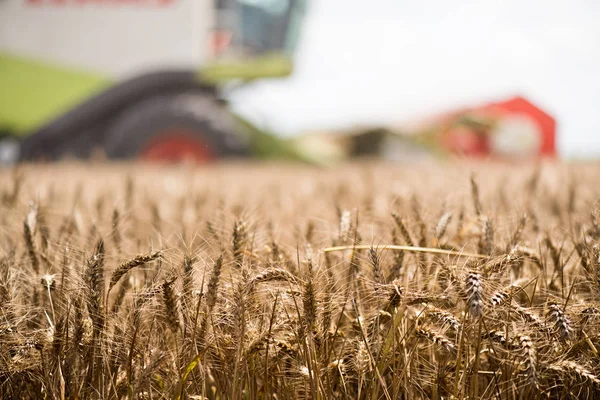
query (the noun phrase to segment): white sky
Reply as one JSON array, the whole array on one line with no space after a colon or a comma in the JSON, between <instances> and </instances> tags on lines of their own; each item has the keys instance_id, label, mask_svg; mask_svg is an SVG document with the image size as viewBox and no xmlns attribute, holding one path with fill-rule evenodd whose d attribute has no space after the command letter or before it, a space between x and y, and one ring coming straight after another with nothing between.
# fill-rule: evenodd
<instances>
[{"instance_id":1,"label":"white sky","mask_svg":"<svg viewBox=\"0 0 600 400\"><path fill-rule=\"evenodd\" d=\"M236 92L232 99L237 110L263 127L288 135L308 130L351 126L355 124L400 122L462 105L470 105L518 94L524 95L555 116L559 125L558 140L560 153L569 157L600 156L600 1L596 0L487 0L477 1L423 0L310 0L309 9L296 59L296 73L288 79L253 84Z\"/></svg>"}]
</instances>

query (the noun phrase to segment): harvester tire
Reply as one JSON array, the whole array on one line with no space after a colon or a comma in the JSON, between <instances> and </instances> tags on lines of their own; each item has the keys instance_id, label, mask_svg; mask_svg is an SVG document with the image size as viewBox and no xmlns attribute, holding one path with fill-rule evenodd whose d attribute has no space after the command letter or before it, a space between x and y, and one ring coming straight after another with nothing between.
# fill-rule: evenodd
<instances>
[{"instance_id":1,"label":"harvester tire","mask_svg":"<svg viewBox=\"0 0 600 400\"><path fill-rule=\"evenodd\" d=\"M229 111L213 96L195 92L196 93L156 96L129 107L109 128L104 144L105 153L109 159L123 159L142 158L164 161L180 161L186 158L191 158L201 162L228 157L243 157L249 155L249 144L247 139L237 126Z\"/></svg>"}]
</instances>

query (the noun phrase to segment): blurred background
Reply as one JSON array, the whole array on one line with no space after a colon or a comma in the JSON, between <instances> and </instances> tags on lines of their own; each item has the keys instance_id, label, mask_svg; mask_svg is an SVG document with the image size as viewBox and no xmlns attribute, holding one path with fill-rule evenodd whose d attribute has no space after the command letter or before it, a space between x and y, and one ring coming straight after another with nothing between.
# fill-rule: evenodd
<instances>
[{"instance_id":1,"label":"blurred background","mask_svg":"<svg viewBox=\"0 0 600 400\"><path fill-rule=\"evenodd\" d=\"M5 163L23 160L102 157L208 161L228 157L281 158L327 163L359 157L381 158L398 161L456 156L508 160L537 158L594 159L600 156L600 114L596 111L600 100L600 3L594 1L485 1L479 2L355 0L0 0L0 127L3 137L0 154Z\"/></svg>"}]
</instances>

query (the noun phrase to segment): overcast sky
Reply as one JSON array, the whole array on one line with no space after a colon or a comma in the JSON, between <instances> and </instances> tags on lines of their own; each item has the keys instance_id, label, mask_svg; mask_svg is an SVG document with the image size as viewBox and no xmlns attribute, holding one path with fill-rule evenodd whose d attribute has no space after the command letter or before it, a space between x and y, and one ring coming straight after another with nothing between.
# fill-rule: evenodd
<instances>
[{"instance_id":1,"label":"overcast sky","mask_svg":"<svg viewBox=\"0 0 600 400\"><path fill-rule=\"evenodd\" d=\"M355 124L400 122L462 105L472 105L517 94L526 96L556 117L559 125L559 150L565 156L600 156L600 1L505 0L460 1L442 0L311 0L296 59L296 70L293 76L284 80L256 83L236 92L232 100L237 110L262 126L289 136L307 130L351 126Z\"/></svg>"}]
</instances>

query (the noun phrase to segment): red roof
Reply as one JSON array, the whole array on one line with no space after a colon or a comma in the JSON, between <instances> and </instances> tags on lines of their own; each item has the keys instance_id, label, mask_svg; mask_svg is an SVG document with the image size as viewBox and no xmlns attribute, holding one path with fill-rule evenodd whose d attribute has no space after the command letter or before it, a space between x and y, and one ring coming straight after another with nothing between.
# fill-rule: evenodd
<instances>
[{"instance_id":1,"label":"red roof","mask_svg":"<svg viewBox=\"0 0 600 400\"><path fill-rule=\"evenodd\" d=\"M541 135L541 141L539 155L546 156L556 156L556 122L553 117L523 97L518 96L504 101L492 103L481 107L476 107L471 110L476 111L489 111L495 114L505 115L510 114L525 114L537 123L540 129Z\"/></svg>"}]
</instances>

